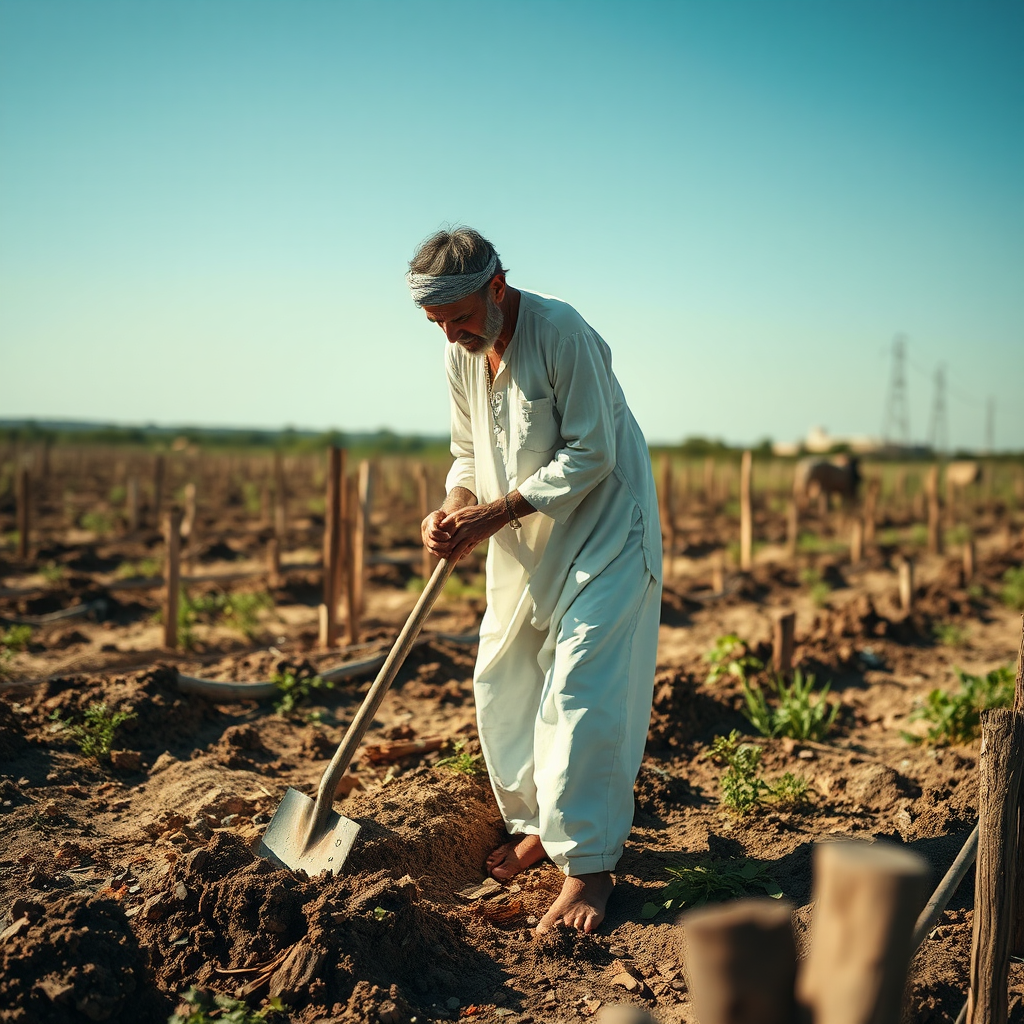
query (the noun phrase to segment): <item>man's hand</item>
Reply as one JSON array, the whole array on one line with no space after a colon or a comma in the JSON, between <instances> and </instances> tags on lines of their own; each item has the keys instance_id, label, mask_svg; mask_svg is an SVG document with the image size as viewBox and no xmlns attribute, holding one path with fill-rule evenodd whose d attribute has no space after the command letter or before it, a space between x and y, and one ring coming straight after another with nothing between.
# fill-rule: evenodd
<instances>
[{"instance_id":1,"label":"man's hand","mask_svg":"<svg viewBox=\"0 0 1024 1024\"><path fill-rule=\"evenodd\" d=\"M452 561L457 561L473 550L476 546L496 533L508 523L508 516L502 500L484 505L477 505L461 508L446 515L437 526L437 533L446 535L448 539L444 546L446 552L441 555Z\"/></svg>"},{"instance_id":2,"label":"man's hand","mask_svg":"<svg viewBox=\"0 0 1024 1024\"><path fill-rule=\"evenodd\" d=\"M431 554L437 557L447 557L446 552L450 543L451 535L447 530L443 529L441 524L448 514L442 510L434 510L421 522L421 536L424 545Z\"/></svg>"}]
</instances>

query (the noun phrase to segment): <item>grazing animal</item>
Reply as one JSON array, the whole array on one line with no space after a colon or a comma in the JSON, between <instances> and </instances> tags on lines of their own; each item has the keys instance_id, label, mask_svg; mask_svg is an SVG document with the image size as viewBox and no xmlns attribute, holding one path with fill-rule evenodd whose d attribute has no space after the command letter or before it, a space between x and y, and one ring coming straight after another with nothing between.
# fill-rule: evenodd
<instances>
[{"instance_id":1,"label":"grazing animal","mask_svg":"<svg viewBox=\"0 0 1024 1024\"><path fill-rule=\"evenodd\" d=\"M814 499L821 495L827 499L833 494L838 495L848 504L856 501L861 477L859 461L856 457L840 456L833 460L813 458L804 459L797 463L794 481L794 494L797 499Z\"/></svg>"},{"instance_id":2,"label":"grazing animal","mask_svg":"<svg viewBox=\"0 0 1024 1024\"><path fill-rule=\"evenodd\" d=\"M960 489L980 482L982 478L982 466L978 461L972 460L951 461L946 467L946 485L948 490Z\"/></svg>"}]
</instances>

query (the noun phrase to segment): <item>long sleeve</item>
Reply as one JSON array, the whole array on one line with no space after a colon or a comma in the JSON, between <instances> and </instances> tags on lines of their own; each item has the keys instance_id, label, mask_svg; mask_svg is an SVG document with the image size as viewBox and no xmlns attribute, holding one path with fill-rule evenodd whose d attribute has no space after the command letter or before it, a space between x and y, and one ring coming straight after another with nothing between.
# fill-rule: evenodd
<instances>
[{"instance_id":1,"label":"long sleeve","mask_svg":"<svg viewBox=\"0 0 1024 1024\"><path fill-rule=\"evenodd\" d=\"M446 492L450 493L455 487L463 487L478 495L470 406L464 383L448 346L446 350L446 366L450 396L451 416L451 451L454 461L446 479Z\"/></svg>"},{"instance_id":2,"label":"long sleeve","mask_svg":"<svg viewBox=\"0 0 1024 1024\"><path fill-rule=\"evenodd\" d=\"M551 460L518 485L519 492L533 507L561 523L565 523L585 497L612 472L616 464L615 386L613 382L610 351L601 339L585 331L578 331L559 340L554 356L552 382L556 409L561 417L559 431L562 442Z\"/></svg>"}]
</instances>

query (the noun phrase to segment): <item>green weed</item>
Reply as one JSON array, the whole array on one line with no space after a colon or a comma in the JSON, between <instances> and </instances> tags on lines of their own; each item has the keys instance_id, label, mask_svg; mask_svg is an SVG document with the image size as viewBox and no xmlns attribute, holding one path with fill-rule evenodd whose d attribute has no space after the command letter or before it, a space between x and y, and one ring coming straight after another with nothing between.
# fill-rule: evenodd
<instances>
[{"instance_id":1,"label":"green weed","mask_svg":"<svg viewBox=\"0 0 1024 1024\"><path fill-rule=\"evenodd\" d=\"M928 529L925 524L917 523L912 526L909 532L909 542L916 547L925 547L928 543Z\"/></svg>"},{"instance_id":2,"label":"green weed","mask_svg":"<svg viewBox=\"0 0 1024 1024\"><path fill-rule=\"evenodd\" d=\"M61 719L59 711L52 712L51 720L58 722L71 737L84 756L99 760L108 756L112 747L114 736L120 726L136 717L135 713L132 709L114 712L109 710L105 702L89 704L83 713L81 722L76 722L72 719Z\"/></svg>"},{"instance_id":3,"label":"green weed","mask_svg":"<svg viewBox=\"0 0 1024 1024\"><path fill-rule=\"evenodd\" d=\"M181 997L184 1005L168 1018L168 1024L284 1024L290 1019L286 1014L286 1009L279 997L270 998L264 1007L258 1010L250 1007L243 1001L223 994L207 992L193 986Z\"/></svg>"},{"instance_id":4,"label":"green weed","mask_svg":"<svg viewBox=\"0 0 1024 1024\"><path fill-rule=\"evenodd\" d=\"M247 481L243 483L243 501L247 514L254 516L260 514L262 509L261 489L257 484L251 481Z\"/></svg>"},{"instance_id":5,"label":"green weed","mask_svg":"<svg viewBox=\"0 0 1024 1024\"><path fill-rule=\"evenodd\" d=\"M727 769L720 778L721 804L738 815L744 815L755 808L765 804L793 807L806 802L808 785L806 779L788 772L772 783L760 773L761 750L749 744L739 744L739 733L734 729L728 737L718 736L704 756Z\"/></svg>"},{"instance_id":6,"label":"green weed","mask_svg":"<svg viewBox=\"0 0 1024 1024\"><path fill-rule=\"evenodd\" d=\"M124 502L128 491L124 485L114 485L110 490L108 495L110 503L114 505L119 505Z\"/></svg>"},{"instance_id":7,"label":"green weed","mask_svg":"<svg viewBox=\"0 0 1024 1024\"><path fill-rule=\"evenodd\" d=\"M234 593L225 595L219 605L224 618L248 639L253 640L259 632L258 613L262 610L273 608L274 604L271 594L264 592L257 593Z\"/></svg>"},{"instance_id":8,"label":"green weed","mask_svg":"<svg viewBox=\"0 0 1024 1024\"><path fill-rule=\"evenodd\" d=\"M1024 565L1007 569L1003 576L1004 585L1001 592L1001 598L1004 604L1017 611L1024 612Z\"/></svg>"},{"instance_id":9,"label":"green weed","mask_svg":"<svg viewBox=\"0 0 1024 1024\"><path fill-rule=\"evenodd\" d=\"M465 741L457 741L453 746L453 754L437 761L435 767L442 768L455 772L471 776L476 776L484 774L486 770L481 754L474 755L464 751Z\"/></svg>"},{"instance_id":10,"label":"green weed","mask_svg":"<svg viewBox=\"0 0 1024 1024\"><path fill-rule=\"evenodd\" d=\"M840 708L840 703L826 701L831 683L827 683L819 692L814 692L815 677L812 673L804 677L800 669L796 669L788 686L782 678L776 680L777 706L771 708L762 688L751 689L744 681L745 708L743 713L758 732L767 737L789 737L802 740L823 740L834 724Z\"/></svg>"},{"instance_id":11,"label":"green weed","mask_svg":"<svg viewBox=\"0 0 1024 1024\"><path fill-rule=\"evenodd\" d=\"M800 582L809 588L809 596L816 607L822 608L826 606L831 593L831 587L817 568L807 567L800 572Z\"/></svg>"},{"instance_id":12,"label":"green weed","mask_svg":"<svg viewBox=\"0 0 1024 1024\"><path fill-rule=\"evenodd\" d=\"M958 668L953 669L960 683L960 690L952 692L934 689L930 692L923 705L911 713L910 720L927 722L927 731L924 736L903 732L903 737L909 742L943 746L970 742L980 735L981 712L989 709L1011 707L1014 698L1015 672L1011 666L1004 666L981 676L967 674Z\"/></svg>"},{"instance_id":13,"label":"green weed","mask_svg":"<svg viewBox=\"0 0 1024 1024\"><path fill-rule=\"evenodd\" d=\"M966 646L968 634L965 628L954 623L936 623L933 627L933 635L938 643L943 646L958 648Z\"/></svg>"},{"instance_id":14,"label":"green weed","mask_svg":"<svg viewBox=\"0 0 1024 1024\"><path fill-rule=\"evenodd\" d=\"M802 532L798 535L797 544L797 551L806 554L838 554L847 550L847 545L840 541L822 537L816 534L808 532Z\"/></svg>"},{"instance_id":15,"label":"green weed","mask_svg":"<svg viewBox=\"0 0 1024 1024\"><path fill-rule=\"evenodd\" d=\"M333 682L324 680L319 676L298 676L291 671L277 672L270 678L277 688L279 694L274 703L274 708L277 714L286 717L293 716L300 705L307 703L314 692L322 690L332 690L334 686Z\"/></svg>"},{"instance_id":16,"label":"green weed","mask_svg":"<svg viewBox=\"0 0 1024 1024\"><path fill-rule=\"evenodd\" d=\"M105 536L111 533L114 528L114 522L112 517L105 512L93 510L84 513L81 517L80 522L81 527L100 536Z\"/></svg>"},{"instance_id":17,"label":"green weed","mask_svg":"<svg viewBox=\"0 0 1024 1024\"><path fill-rule=\"evenodd\" d=\"M0 646L9 652L26 650L32 636L32 628L27 625L12 625L5 631L0 631Z\"/></svg>"},{"instance_id":18,"label":"green weed","mask_svg":"<svg viewBox=\"0 0 1024 1024\"><path fill-rule=\"evenodd\" d=\"M944 533L944 539L946 547L953 547L965 544L970 540L972 535L969 527L964 524L959 524L948 529Z\"/></svg>"},{"instance_id":19,"label":"green weed","mask_svg":"<svg viewBox=\"0 0 1024 1024\"><path fill-rule=\"evenodd\" d=\"M718 636L711 650L704 654L703 660L712 666L705 682L710 685L715 683L724 676L733 676L742 682L746 681L748 672L760 671L764 666L760 660L747 653L748 645L734 633Z\"/></svg>"},{"instance_id":20,"label":"green weed","mask_svg":"<svg viewBox=\"0 0 1024 1024\"><path fill-rule=\"evenodd\" d=\"M729 862L707 860L690 868L666 868L667 872L674 879L665 885L655 901L646 902L640 915L646 919L652 919L663 910L693 909L709 903L716 903L751 895L763 895L780 899L784 893L778 883L769 876L764 865L748 860Z\"/></svg>"},{"instance_id":21,"label":"green weed","mask_svg":"<svg viewBox=\"0 0 1024 1024\"><path fill-rule=\"evenodd\" d=\"M40 573L47 582L52 585L58 585L66 578L66 567L53 561L51 561L39 569Z\"/></svg>"},{"instance_id":22,"label":"green weed","mask_svg":"<svg viewBox=\"0 0 1024 1024\"><path fill-rule=\"evenodd\" d=\"M115 574L117 578L121 579L154 577L160 575L161 569L161 564L157 559L147 558L136 562L124 562L119 565Z\"/></svg>"}]
</instances>

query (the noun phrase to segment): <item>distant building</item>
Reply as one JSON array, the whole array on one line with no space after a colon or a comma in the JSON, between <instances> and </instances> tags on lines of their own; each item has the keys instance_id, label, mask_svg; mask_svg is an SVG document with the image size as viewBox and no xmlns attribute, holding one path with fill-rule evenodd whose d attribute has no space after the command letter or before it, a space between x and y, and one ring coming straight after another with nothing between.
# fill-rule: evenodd
<instances>
[{"instance_id":1,"label":"distant building","mask_svg":"<svg viewBox=\"0 0 1024 1024\"><path fill-rule=\"evenodd\" d=\"M817 454L825 454L840 448L847 449L858 454L877 454L887 449L880 439L863 436L842 437L830 435L826 428L818 426L811 429L803 442L775 442L772 446L773 454L781 457L798 455L802 452Z\"/></svg>"}]
</instances>

